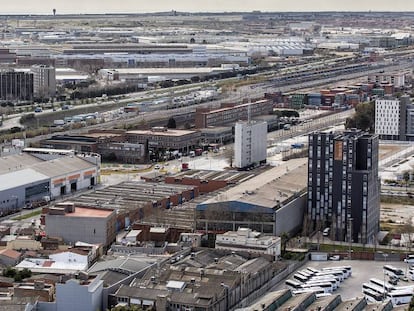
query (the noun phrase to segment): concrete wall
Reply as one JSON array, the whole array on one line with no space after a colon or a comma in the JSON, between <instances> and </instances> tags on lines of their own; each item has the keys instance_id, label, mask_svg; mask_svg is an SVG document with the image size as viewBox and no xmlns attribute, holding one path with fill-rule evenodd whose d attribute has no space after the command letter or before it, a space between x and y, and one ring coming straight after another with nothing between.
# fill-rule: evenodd
<instances>
[{"instance_id":1,"label":"concrete wall","mask_svg":"<svg viewBox=\"0 0 414 311\"><path fill-rule=\"evenodd\" d=\"M275 235L279 235L284 232L290 233L294 233L301 228L303 221L304 213L306 205L307 199L307 194L304 194L299 197L295 199L287 204L283 206L278 210L276 212L276 226L275 231L276 229Z\"/></svg>"},{"instance_id":2,"label":"concrete wall","mask_svg":"<svg viewBox=\"0 0 414 311\"><path fill-rule=\"evenodd\" d=\"M65 283L67 284L56 284L56 297L57 311L71 311L75 310L90 311L102 310L102 304L103 281L96 279L88 286L78 284L77 280L70 280Z\"/></svg>"},{"instance_id":3,"label":"concrete wall","mask_svg":"<svg viewBox=\"0 0 414 311\"><path fill-rule=\"evenodd\" d=\"M74 244L75 242L80 241L95 244L101 243L106 247L112 240L108 237L113 235L115 239L115 216L113 212L112 216L114 217L112 226L111 222L108 218L88 217L67 217L63 215L52 215L48 214L45 216L46 232L47 236L62 237L66 243L70 243ZM107 228L112 227L114 228Z\"/></svg>"},{"instance_id":4,"label":"concrete wall","mask_svg":"<svg viewBox=\"0 0 414 311\"><path fill-rule=\"evenodd\" d=\"M84 189L88 188L91 184L91 178L94 177L95 181L95 185L98 181L98 168L90 168L82 171L74 172L56 177L52 179L51 184L51 194L52 198L61 196L61 187L64 186L66 187L66 194L71 194L71 184L76 182L76 190Z\"/></svg>"}]
</instances>

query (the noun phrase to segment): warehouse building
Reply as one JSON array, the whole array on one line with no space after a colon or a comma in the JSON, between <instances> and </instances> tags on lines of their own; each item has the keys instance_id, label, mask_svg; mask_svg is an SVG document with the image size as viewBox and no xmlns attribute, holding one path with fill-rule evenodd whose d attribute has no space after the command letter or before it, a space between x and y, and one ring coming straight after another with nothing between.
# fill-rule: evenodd
<instances>
[{"instance_id":1,"label":"warehouse building","mask_svg":"<svg viewBox=\"0 0 414 311\"><path fill-rule=\"evenodd\" d=\"M24 153L0 158L0 213L4 215L20 210L24 206L32 207L31 206L41 200L50 199L93 186L98 183L99 173L99 157L76 156L72 155L66 156L62 156L52 151L48 154L41 153L35 154Z\"/></svg>"},{"instance_id":2,"label":"warehouse building","mask_svg":"<svg viewBox=\"0 0 414 311\"><path fill-rule=\"evenodd\" d=\"M307 181L302 176L307 170L306 159L302 158L290 161L269 170L207 200L197 205L196 210L196 228L199 232L213 234L221 233L229 231L236 231L240 228L248 228L263 233L274 235L279 235L284 232L295 233L301 228L306 201L306 187Z\"/></svg>"}]
</instances>

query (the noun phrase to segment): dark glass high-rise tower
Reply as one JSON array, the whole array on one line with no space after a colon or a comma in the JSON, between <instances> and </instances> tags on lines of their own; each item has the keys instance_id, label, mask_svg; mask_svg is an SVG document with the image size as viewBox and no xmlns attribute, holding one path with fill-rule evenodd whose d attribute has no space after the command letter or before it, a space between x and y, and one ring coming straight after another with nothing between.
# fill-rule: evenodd
<instances>
[{"instance_id":1,"label":"dark glass high-rise tower","mask_svg":"<svg viewBox=\"0 0 414 311\"><path fill-rule=\"evenodd\" d=\"M364 243L373 243L379 230L380 206L380 183L378 175L378 137L355 129L340 133L332 133L316 132L309 135L308 186L308 198L305 222L305 231L309 232L322 230L328 227L330 228L330 236L333 240Z\"/></svg>"}]
</instances>

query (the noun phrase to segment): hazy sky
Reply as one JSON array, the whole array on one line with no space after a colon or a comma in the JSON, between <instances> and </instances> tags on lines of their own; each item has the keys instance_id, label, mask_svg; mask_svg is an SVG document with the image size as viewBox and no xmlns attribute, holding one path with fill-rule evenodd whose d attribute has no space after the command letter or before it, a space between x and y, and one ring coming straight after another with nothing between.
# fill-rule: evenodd
<instances>
[{"instance_id":1,"label":"hazy sky","mask_svg":"<svg viewBox=\"0 0 414 311\"><path fill-rule=\"evenodd\" d=\"M329 10L348 11L414 11L414 0L295 0L291 1L287 0L177 0L68 0L13 0L9 1L3 0L0 7L0 14L47 14L51 13L52 9L56 7L57 13L97 13L124 12L135 13L176 10L179 11L197 12L208 11L218 12L227 11L249 11L253 10L272 11L325 11Z\"/></svg>"}]
</instances>

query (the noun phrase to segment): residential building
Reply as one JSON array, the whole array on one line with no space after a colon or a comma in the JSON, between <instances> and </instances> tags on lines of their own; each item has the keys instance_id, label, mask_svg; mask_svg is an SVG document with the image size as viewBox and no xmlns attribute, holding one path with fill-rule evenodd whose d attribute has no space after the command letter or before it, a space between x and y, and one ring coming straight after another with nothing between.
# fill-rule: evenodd
<instances>
[{"instance_id":1,"label":"residential building","mask_svg":"<svg viewBox=\"0 0 414 311\"><path fill-rule=\"evenodd\" d=\"M33 73L15 71L13 70L7 70L5 71L0 71L0 100L7 101L12 100L22 100L24 101L33 99Z\"/></svg>"},{"instance_id":2,"label":"residential building","mask_svg":"<svg viewBox=\"0 0 414 311\"><path fill-rule=\"evenodd\" d=\"M304 226L304 232L320 231L327 227L331 228L330 237L335 240L364 243L374 243L375 237L379 230L379 224L380 208L379 204L380 186L378 174L378 136L368 134L359 130L353 129L342 133L324 132L316 132L309 135L308 168L308 198L307 215Z\"/></svg>"},{"instance_id":3,"label":"residential building","mask_svg":"<svg viewBox=\"0 0 414 311\"><path fill-rule=\"evenodd\" d=\"M19 283L14 286L14 297L18 298L25 297L37 297L38 301L51 302L54 298L54 293L55 287L51 284L46 283L42 281L35 281L32 283Z\"/></svg>"},{"instance_id":4,"label":"residential building","mask_svg":"<svg viewBox=\"0 0 414 311\"><path fill-rule=\"evenodd\" d=\"M271 236L265 236L258 232L252 231L251 229L239 227L237 231L229 231L225 233L216 235L216 239L215 246L216 249L224 249L232 251L242 251L251 253L255 253L269 255L276 259L281 255L281 240L279 237Z\"/></svg>"},{"instance_id":5,"label":"residential building","mask_svg":"<svg viewBox=\"0 0 414 311\"><path fill-rule=\"evenodd\" d=\"M31 67L31 71L33 74L33 86L34 96L41 99L53 98L56 94L56 75L55 68L51 66L41 65L35 65Z\"/></svg>"},{"instance_id":6,"label":"residential building","mask_svg":"<svg viewBox=\"0 0 414 311\"><path fill-rule=\"evenodd\" d=\"M394 72L392 73L386 72L384 73L380 73L370 74L368 77L368 83L387 84L393 84L395 88L403 87L405 84L405 78L407 73L403 72Z\"/></svg>"},{"instance_id":7,"label":"residential building","mask_svg":"<svg viewBox=\"0 0 414 311\"><path fill-rule=\"evenodd\" d=\"M12 249L3 249L1 250L0 251L0 264L4 265L5 266L14 266L18 263L21 258L22 254L19 252Z\"/></svg>"},{"instance_id":8,"label":"residential building","mask_svg":"<svg viewBox=\"0 0 414 311\"><path fill-rule=\"evenodd\" d=\"M223 104L221 108L213 110L202 108L196 110L195 123L196 128L205 128L211 126L221 126L228 125L240 120L247 120L249 113L251 117L269 114L273 108L273 104L271 100L266 99L253 102L239 105L229 104Z\"/></svg>"},{"instance_id":9,"label":"residential building","mask_svg":"<svg viewBox=\"0 0 414 311\"><path fill-rule=\"evenodd\" d=\"M257 164L261 164L266 162L267 154L267 122L254 122L248 121L246 122L237 122L235 126L234 163L236 168L245 168Z\"/></svg>"},{"instance_id":10,"label":"residential building","mask_svg":"<svg viewBox=\"0 0 414 311\"><path fill-rule=\"evenodd\" d=\"M375 101L375 134L379 135L379 139L396 140L407 140L406 134L414 134L411 128L413 123L411 118L414 107L411 103L409 96L403 96L398 99L390 97L386 97Z\"/></svg>"},{"instance_id":11,"label":"residential building","mask_svg":"<svg viewBox=\"0 0 414 311\"><path fill-rule=\"evenodd\" d=\"M116 232L116 214L115 210L93 208L75 207L73 203L59 203L55 208L50 208L48 214L45 215L45 229L47 236L53 236L62 237L65 242L72 245L79 241L94 244L102 244L106 248L115 240Z\"/></svg>"}]
</instances>

